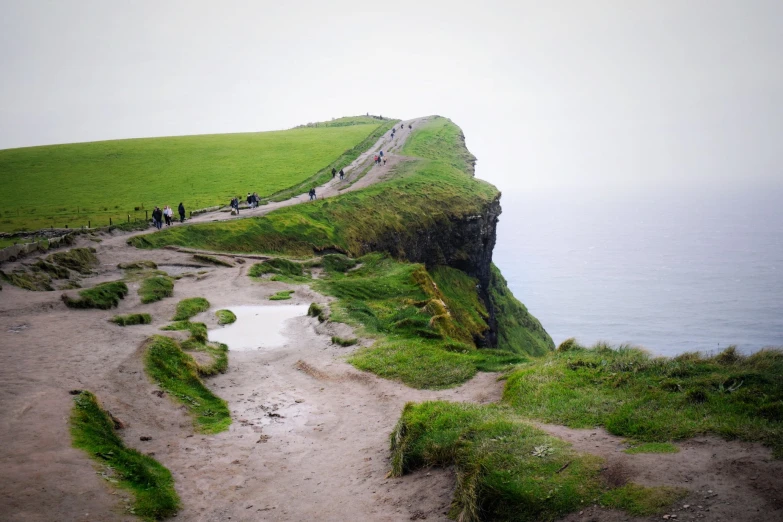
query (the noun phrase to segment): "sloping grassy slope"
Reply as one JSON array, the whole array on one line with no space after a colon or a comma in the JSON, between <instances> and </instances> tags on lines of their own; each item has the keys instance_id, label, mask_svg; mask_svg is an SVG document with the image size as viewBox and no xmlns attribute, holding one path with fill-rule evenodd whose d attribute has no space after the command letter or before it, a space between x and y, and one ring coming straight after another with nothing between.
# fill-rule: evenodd
<instances>
[{"instance_id":1,"label":"sloping grassy slope","mask_svg":"<svg viewBox=\"0 0 783 522\"><path fill-rule=\"evenodd\" d=\"M613 349L601 344L589 350L567 340L556 353L536 360L509 375L503 398L521 415L578 428L604 426L612 433L641 441L664 442L710 433L727 438L761 442L772 447L778 459L783 457L783 351L765 350L746 357L738 354L732 349L710 358L694 354L684 354L674 359L654 358L641 350L625 347Z\"/></svg>"},{"instance_id":2,"label":"sloping grassy slope","mask_svg":"<svg viewBox=\"0 0 783 522\"><path fill-rule=\"evenodd\" d=\"M145 216L144 212L133 211L136 206L150 211L157 205L170 204L174 209L182 200L188 210L227 203L232 196L254 190L264 197L305 181L361 142L382 125L391 123L378 121L366 122L362 119L345 125L270 132L135 139L0 150L0 175L4 188L0 193L0 231L86 225L89 218L93 225L108 225L110 215L116 221Z\"/></svg>"}]
</instances>

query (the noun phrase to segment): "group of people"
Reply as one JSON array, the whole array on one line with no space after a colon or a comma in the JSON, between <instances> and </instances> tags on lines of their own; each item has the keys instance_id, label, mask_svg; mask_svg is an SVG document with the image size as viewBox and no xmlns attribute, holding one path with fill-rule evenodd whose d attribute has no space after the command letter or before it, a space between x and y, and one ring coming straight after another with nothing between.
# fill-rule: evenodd
<instances>
[{"instance_id":1,"label":"group of people","mask_svg":"<svg viewBox=\"0 0 783 522\"><path fill-rule=\"evenodd\" d=\"M377 165L386 164L386 158L382 150L380 150L378 154L374 156L374 163Z\"/></svg>"},{"instance_id":2,"label":"group of people","mask_svg":"<svg viewBox=\"0 0 783 522\"><path fill-rule=\"evenodd\" d=\"M344 170L341 168L339 172L339 179L342 180L344 179ZM337 172L336 168L332 168L332 179L334 179L337 173Z\"/></svg>"},{"instance_id":3,"label":"group of people","mask_svg":"<svg viewBox=\"0 0 783 522\"><path fill-rule=\"evenodd\" d=\"M153 223L155 227L160 231L165 220L166 226L171 226L173 219L173 211L170 206L166 205L162 210L157 205L152 213ZM178 211L180 218L180 222L184 222L185 216L185 208L183 203L181 202L178 207Z\"/></svg>"},{"instance_id":4,"label":"group of people","mask_svg":"<svg viewBox=\"0 0 783 522\"><path fill-rule=\"evenodd\" d=\"M246 200L248 205L251 209L254 208L258 207L260 200L260 198L257 193L253 192L255 193L248 193L247 196Z\"/></svg>"},{"instance_id":5,"label":"group of people","mask_svg":"<svg viewBox=\"0 0 783 522\"><path fill-rule=\"evenodd\" d=\"M316 191L314 187L310 189L308 193L310 200L311 201L317 199L316 195Z\"/></svg>"}]
</instances>

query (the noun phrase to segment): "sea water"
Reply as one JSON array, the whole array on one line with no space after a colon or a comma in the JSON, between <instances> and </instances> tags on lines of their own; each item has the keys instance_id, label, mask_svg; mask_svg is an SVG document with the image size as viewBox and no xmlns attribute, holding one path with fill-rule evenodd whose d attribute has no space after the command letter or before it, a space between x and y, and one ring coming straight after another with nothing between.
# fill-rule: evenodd
<instances>
[{"instance_id":1,"label":"sea water","mask_svg":"<svg viewBox=\"0 0 783 522\"><path fill-rule=\"evenodd\" d=\"M680 192L650 190L628 194L564 194L504 193L494 260L508 281L511 290L541 322L557 344L572 336L587 346L599 341L634 344L664 356L690 351L716 351L733 344L746 353L770 346L783 346L783 200L778 192L762 190L718 194L708 191Z\"/></svg>"}]
</instances>

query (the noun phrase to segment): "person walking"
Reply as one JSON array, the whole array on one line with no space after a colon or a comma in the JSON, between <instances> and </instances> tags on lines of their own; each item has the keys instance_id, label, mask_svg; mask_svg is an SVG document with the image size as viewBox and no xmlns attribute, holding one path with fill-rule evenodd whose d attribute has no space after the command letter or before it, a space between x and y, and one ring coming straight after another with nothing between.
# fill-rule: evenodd
<instances>
[{"instance_id":1,"label":"person walking","mask_svg":"<svg viewBox=\"0 0 783 522\"><path fill-rule=\"evenodd\" d=\"M185 214L185 208L182 202L181 201L178 207L178 211L180 218L180 222L184 224Z\"/></svg>"},{"instance_id":2,"label":"person walking","mask_svg":"<svg viewBox=\"0 0 783 522\"><path fill-rule=\"evenodd\" d=\"M342 180L344 179L344 171L342 168L339 172L339 179Z\"/></svg>"},{"instance_id":3,"label":"person walking","mask_svg":"<svg viewBox=\"0 0 783 522\"><path fill-rule=\"evenodd\" d=\"M332 174L332 179L334 179L336 174L337 173L336 168L333 167L331 172Z\"/></svg>"},{"instance_id":4,"label":"person walking","mask_svg":"<svg viewBox=\"0 0 783 522\"><path fill-rule=\"evenodd\" d=\"M170 206L167 205L164 210L164 215L166 223L166 226L171 226L173 214L173 211Z\"/></svg>"},{"instance_id":5,"label":"person walking","mask_svg":"<svg viewBox=\"0 0 783 522\"><path fill-rule=\"evenodd\" d=\"M154 227L155 226L159 231L162 227L162 212L158 206L156 206L152 213Z\"/></svg>"}]
</instances>

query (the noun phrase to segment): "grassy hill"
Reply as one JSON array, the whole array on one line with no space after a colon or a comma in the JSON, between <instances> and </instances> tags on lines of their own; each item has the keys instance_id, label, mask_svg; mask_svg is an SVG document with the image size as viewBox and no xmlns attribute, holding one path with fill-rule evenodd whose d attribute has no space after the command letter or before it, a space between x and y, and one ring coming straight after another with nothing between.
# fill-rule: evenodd
<instances>
[{"instance_id":1,"label":"grassy hill","mask_svg":"<svg viewBox=\"0 0 783 522\"><path fill-rule=\"evenodd\" d=\"M4 187L0 194L0 231L30 230L51 227L79 227L91 221L93 226L107 225L111 216L115 221L146 217L144 211L167 204L175 207L182 201L188 210L227 203L231 197L255 190L264 198L307 181L317 182L333 164L344 166L369 147L393 122L369 117L352 117L284 131L134 139L34 147L0 150L0 178Z\"/></svg>"}]
</instances>

